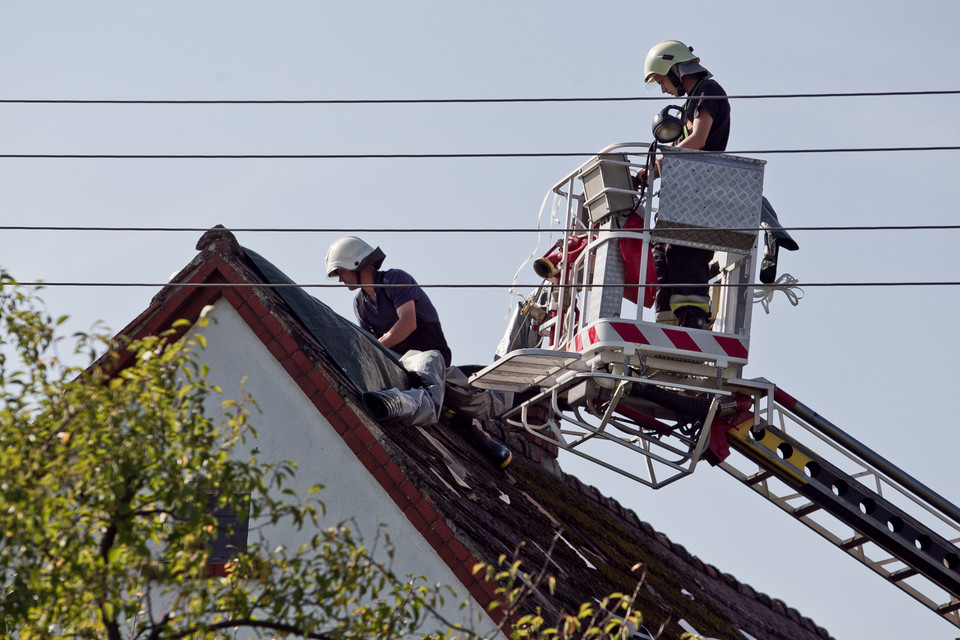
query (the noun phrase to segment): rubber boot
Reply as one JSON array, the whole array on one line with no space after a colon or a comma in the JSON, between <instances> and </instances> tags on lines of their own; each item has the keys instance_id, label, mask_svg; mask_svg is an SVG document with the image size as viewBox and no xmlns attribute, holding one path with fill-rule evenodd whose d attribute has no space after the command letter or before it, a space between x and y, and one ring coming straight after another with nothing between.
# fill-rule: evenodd
<instances>
[{"instance_id":1,"label":"rubber boot","mask_svg":"<svg viewBox=\"0 0 960 640\"><path fill-rule=\"evenodd\" d=\"M478 420L455 415L449 421L450 426L458 432L486 459L500 469L505 469L512 461L512 454L507 447L484 432Z\"/></svg>"},{"instance_id":2,"label":"rubber boot","mask_svg":"<svg viewBox=\"0 0 960 640\"><path fill-rule=\"evenodd\" d=\"M765 233L764 238L764 250L759 272L759 281L765 284L771 284L776 281L779 249L779 246L771 233Z\"/></svg>"},{"instance_id":3,"label":"rubber boot","mask_svg":"<svg viewBox=\"0 0 960 640\"><path fill-rule=\"evenodd\" d=\"M782 247L789 251L795 251L799 249L799 245L782 226L774 209L766 197L762 197L761 220L761 228L765 229L764 238L764 252L759 273L759 278L762 283L769 284L773 283L776 279L779 250Z\"/></svg>"}]
</instances>

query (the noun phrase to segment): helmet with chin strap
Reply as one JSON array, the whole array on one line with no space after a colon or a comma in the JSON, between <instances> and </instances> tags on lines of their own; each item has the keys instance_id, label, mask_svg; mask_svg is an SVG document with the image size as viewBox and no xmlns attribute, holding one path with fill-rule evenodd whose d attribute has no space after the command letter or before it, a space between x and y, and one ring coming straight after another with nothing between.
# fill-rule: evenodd
<instances>
[{"instance_id":1,"label":"helmet with chin strap","mask_svg":"<svg viewBox=\"0 0 960 640\"><path fill-rule=\"evenodd\" d=\"M700 58L694 55L692 48L677 40L667 40L659 43L650 49L646 56L644 63L644 82L649 83L655 82L654 75L666 76L674 85L680 95L684 95L685 92L682 85L682 76L698 73L710 73L699 64Z\"/></svg>"},{"instance_id":2,"label":"helmet with chin strap","mask_svg":"<svg viewBox=\"0 0 960 640\"><path fill-rule=\"evenodd\" d=\"M335 277L340 269L347 271L356 271L367 266L371 266L375 269L379 269L385 259L385 255L379 247L374 248L356 236L343 236L335 241L328 250L325 261L328 277Z\"/></svg>"}]
</instances>

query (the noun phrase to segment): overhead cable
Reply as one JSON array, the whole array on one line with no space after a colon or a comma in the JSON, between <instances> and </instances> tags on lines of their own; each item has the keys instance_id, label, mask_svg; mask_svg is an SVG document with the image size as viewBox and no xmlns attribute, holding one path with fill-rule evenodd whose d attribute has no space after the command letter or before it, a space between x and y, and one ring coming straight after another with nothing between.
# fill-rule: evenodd
<instances>
[{"instance_id":1,"label":"overhead cable","mask_svg":"<svg viewBox=\"0 0 960 640\"><path fill-rule=\"evenodd\" d=\"M231 227L216 230L235 233L328 233L351 234L386 233L460 233L464 234L481 233L503 234L552 232L557 233L585 233L587 229L541 228L422 228L409 227L403 228L309 227ZM0 225L0 231L58 231L81 232L209 232L209 227L157 227L46 225ZM912 224L906 225L826 226L785 226L781 228L786 231L863 231L960 230L960 224ZM713 231L727 231L752 232L767 231L767 227L709 227ZM703 229L670 228L672 234L688 232L697 233ZM593 233L601 234L606 230L594 229ZM619 234L628 230L618 229ZM638 234L643 230L633 231Z\"/></svg>"},{"instance_id":2,"label":"overhead cable","mask_svg":"<svg viewBox=\"0 0 960 640\"><path fill-rule=\"evenodd\" d=\"M519 97L497 98L439 98L345 99L188 99L180 100L162 99L0 99L0 104L99 104L122 105L315 105L404 104L460 104L515 103L612 102L669 100L674 96L664 96L658 95L607 97ZM704 99L726 99L731 100L874 97L953 95L960 94L959 90L833 92L776 94L752 94L721 96L703 96Z\"/></svg>"},{"instance_id":3,"label":"overhead cable","mask_svg":"<svg viewBox=\"0 0 960 640\"><path fill-rule=\"evenodd\" d=\"M0 159L146 159L150 160L165 159L181 160L188 159L202 160L243 159L267 160L274 159L291 159L295 160L314 159L333 159L337 160L366 159L386 160L393 159L456 159L574 157L590 157L596 155L596 151L588 152L535 152L443 153L372 153L350 154L0 154ZM728 151L724 152L698 151L697 155L764 155L787 154L838 153L915 152L922 151L960 151L960 145L938 145L931 146L818 148L808 149L765 149ZM660 152L670 152L664 148Z\"/></svg>"},{"instance_id":4,"label":"overhead cable","mask_svg":"<svg viewBox=\"0 0 960 640\"><path fill-rule=\"evenodd\" d=\"M16 285L31 287L135 288L146 287L152 288L175 287L187 288L191 287L208 288L285 288L320 289L345 288L349 286L341 283L227 283L185 282L118 282L42 281L28 282L16 281ZM960 281L908 281L902 282L885 281L881 282L830 282L794 283L800 288L815 287L832 288L841 287L951 287L960 286ZM390 288L413 287L425 289L496 289L527 288L536 289L544 283L529 284L463 283L431 284L388 284L382 283L367 285L376 288ZM641 288L657 288L659 284L551 284L550 287L572 289ZM761 283L710 283L710 287L733 288L761 288L769 286ZM677 283L670 285L675 287L690 286L698 286L698 283Z\"/></svg>"}]
</instances>

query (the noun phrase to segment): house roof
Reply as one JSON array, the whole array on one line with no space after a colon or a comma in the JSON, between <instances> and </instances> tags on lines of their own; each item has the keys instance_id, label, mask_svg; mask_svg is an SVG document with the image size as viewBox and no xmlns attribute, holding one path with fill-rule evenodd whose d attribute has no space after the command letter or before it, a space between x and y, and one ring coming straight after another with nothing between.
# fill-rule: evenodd
<instances>
[{"instance_id":1,"label":"house roof","mask_svg":"<svg viewBox=\"0 0 960 640\"><path fill-rule=\"evenodd\" d=\"M781 601L765 595L686 551L628 509L573 476L551 469L550 454L507 424L485 422L486 431L512 448L515 460L505 471L494 468L453 429L443 422L429 427L407 427L375 421L362 407L361 392L410 383L395 356L299 287L263 257L239 245L231 232L219 227L207 231L197 244L198 255L153 298L149 307L122 331L135 337L167 330L176 319L197 320L204 307L222 298L229 302L290 376L476 600L484 607L497 597L494 586L472 573L477 562L496 563L501 554L521 560L524 570L535 574L543 567L556 578L556 591L549 596L545 587L537 590L526 606L540 606L548 619L562 611L575 613L581 603L616 592L631 593L643 577L636 597L647 627L653 631L664 625L663 638L678 638L683 631L677 622L685 620L705 636L728 639L751 636L758 639L821 640L830 638L828 632Z\"/></svg>"}]
</instances>

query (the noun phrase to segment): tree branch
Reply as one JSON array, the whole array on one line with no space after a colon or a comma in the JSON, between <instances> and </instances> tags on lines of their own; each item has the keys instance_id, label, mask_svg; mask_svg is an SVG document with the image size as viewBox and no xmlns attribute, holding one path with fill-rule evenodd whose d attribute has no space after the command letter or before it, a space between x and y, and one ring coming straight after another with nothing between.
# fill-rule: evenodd
<instances>
[{"instance_id":1,"label":"tree branch","mask_svg":"<svg viewBox=\"0 0 960 640\"><path fill-rule=\"evenodd\" d=\"M238 618L238 619L203 625L203 630L214 631L229 629L249 628L254 629L264 629L293 634L313 640L334 640L330 634L308 632L297 625L271 621L246 618ZM191 628L165 634L164 638L177 639L184 638L200 631L199 625ZM154 629L150 636L151 639L159 636L158 630Z\"/></svg>"}]
</instances>

